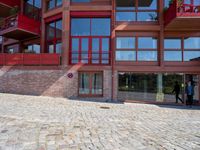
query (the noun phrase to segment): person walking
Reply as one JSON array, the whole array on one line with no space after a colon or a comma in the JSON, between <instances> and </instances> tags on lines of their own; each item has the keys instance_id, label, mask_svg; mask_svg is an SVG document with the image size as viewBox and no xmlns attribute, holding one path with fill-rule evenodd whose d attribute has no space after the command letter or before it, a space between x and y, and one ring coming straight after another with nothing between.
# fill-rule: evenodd
<instances>
[{"instance_id":1,"label":"person walking","mask_svg":"<svg viewBox=\"0 0 200 150\"><path fill-rule=\"evenodd\" d=\"M175 93L176 102L177 104L179 99L182 103L184 103L182 99L179 97L180 91L180 86L176 80L173 91L171 92L174 93Z\"/></svg>"},{"instance_id":2,"label":"person walking","mask_svg":"<svg viewBox=\"0 0 200 150\"><path fill-rule=\"evenodd\" d=\"M194 86L191 81L189 81L186 86L187 102L187 106L188 105L192 106L193 104L194 88Z\"/></svg>"}]
</instances>

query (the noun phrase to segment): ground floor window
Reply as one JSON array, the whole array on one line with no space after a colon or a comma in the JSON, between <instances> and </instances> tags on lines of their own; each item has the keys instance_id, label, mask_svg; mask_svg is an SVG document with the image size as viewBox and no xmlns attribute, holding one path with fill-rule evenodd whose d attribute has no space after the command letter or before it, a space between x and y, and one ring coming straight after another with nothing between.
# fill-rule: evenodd
<instances>
[{"instance_id":1,"label":"ground floor window","mask_svg":"<svg viewBox=\"0 0 200 150\"><path fill-rule=\"evenodd\" d=\"M102 72L80 72L79 75L79 95L84 96L102 96L103 94L103 76Z\"/></svg>"},{"instance_id":2,"label":"ground floor window","mask_svg":"<svg viewBox=\"0 0 200 150\"><path fill-rule=\"evenodd\" d=\"M177 74L159 73L151 73L143 74L127 72L119 72L118 75L118 96L120 99L137 100L156 102L176 102L175 95L173 91L177 82L180 88L180 92L179 97L184 100L186 100L185 93L186 82L191 81L194 83L194 100L198 101L199 99L199 76L197 75L189 75L181 73Z\"/></svg>"}]
</instances>

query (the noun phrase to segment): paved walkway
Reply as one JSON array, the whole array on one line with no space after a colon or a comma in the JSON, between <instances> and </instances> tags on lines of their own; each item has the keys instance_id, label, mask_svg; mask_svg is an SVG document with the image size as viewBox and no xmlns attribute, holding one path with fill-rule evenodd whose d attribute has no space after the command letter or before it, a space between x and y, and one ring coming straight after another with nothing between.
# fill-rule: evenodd
<instances>
[{"instance_id":1,"label":"paved walkway","mask_svg":"<svg viewBox=\"0 0 200 150\"><path fill-rule=\"evenodd\" d=\"M192 108L192 109L184 107L173 107L138 104L113 104L75 101L71 101L66 99L58 98L23 96L4 94L0 94L0 150L83 150L166 150L200 150L200 108L196 107Z\"/></svg>"}]
</instances>

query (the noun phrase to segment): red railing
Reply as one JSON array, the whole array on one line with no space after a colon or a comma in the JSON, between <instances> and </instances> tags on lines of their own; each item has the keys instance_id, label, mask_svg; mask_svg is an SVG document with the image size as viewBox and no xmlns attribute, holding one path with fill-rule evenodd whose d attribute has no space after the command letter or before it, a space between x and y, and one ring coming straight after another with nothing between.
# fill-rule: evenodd
<instances>
[{"instance_id":1,"label":"red railing","mask_svg":"<svg viewBox=\"0 0 200 150\"><path fill-rule=\"evenodd\" d=\"M45 54L47 53L39 54L21 54L23 53L15 54L7 54L3 53L1 54L0 55L0 65L5 65L9 66L18 65L22 65L26 66L33 65L39 66L40 65L60 65L60 55L58 54Z\"/></svg>"},{"instance_id":2,"label":"red railing","mask_svg":"<svg viewBox=\"0 0 200 150\"><path fill-rule=\"evenodd\" d=\"M2 2L2 4L12 7L16 6L20 6L20 2L22 1L18 0L0 0L0 5Z\"/></svg>"},{"instance_id":3,"label":"red railing","mask_svg":"<svg viewBox=\"0 0 200 150\"><path fill-rule=\"evenodd\" d=\"M172 4L170 4L169 8L167 10L164 14L165 21L165 25L169 23L174 19L177 17L191 17L196 16L200 17L200 5L189 4L185 4L184 1L180 2L178 0L174 0Z\"/></svg>"},{"instance_id":4,"label":"red railing","mask_svg":"<svg viewBox=\"0 0 200 150\"><path fill-rule=\"evenodd\" d=\"M33 19L29 18L28 17L24 15L19 13L20 14L18 14L5 18L1 24L0 29L0 31L3 31L10 28L14 27L28 31L36 34L40 34L40 22Z\"/></svg>"}]
</instances>

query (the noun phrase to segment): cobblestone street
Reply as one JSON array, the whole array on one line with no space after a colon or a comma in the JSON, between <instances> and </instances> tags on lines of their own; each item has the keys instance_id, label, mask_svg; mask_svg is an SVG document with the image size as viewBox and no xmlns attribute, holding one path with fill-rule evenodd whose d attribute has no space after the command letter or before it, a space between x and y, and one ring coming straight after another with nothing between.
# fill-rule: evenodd
<instances>
[{"instance_id":1,"label":"cobblestone street","mask_svg":"<svg viewBox=\"0 0 200 150\"><path fill-rule=\"evenodd\" d=\"M93 102L75 101L59 98L58 98L23 96L6 94L0 94L0 150L83 150L98 150L166 150L200 150L200 108L198 107L189 108L184 106L160 106L141 104L122 104L100 103Z\"/></svg>"}]
</instances>

